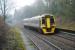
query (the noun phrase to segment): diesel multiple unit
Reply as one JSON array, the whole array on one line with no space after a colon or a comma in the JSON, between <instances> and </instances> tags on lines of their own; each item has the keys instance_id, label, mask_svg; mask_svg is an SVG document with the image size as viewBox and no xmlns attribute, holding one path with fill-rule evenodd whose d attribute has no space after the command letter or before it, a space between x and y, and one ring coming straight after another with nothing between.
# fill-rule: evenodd
<instances>
[{"instance_id":1,"label":"diesel multiple unit","mask_svg":"<svg viewBox=\"0 0 75 50\"><path fill-rule=\"evenodd\" d=\"M51 34L55 32L56 24L55 23L55 19L53 15L45 14L43 15L37 16L30 18L24 19L24 26L34 27L34 28L38 29L39 32L40 30L40 34L42 32L44 34Z\"/></svg>"}]
</instances>

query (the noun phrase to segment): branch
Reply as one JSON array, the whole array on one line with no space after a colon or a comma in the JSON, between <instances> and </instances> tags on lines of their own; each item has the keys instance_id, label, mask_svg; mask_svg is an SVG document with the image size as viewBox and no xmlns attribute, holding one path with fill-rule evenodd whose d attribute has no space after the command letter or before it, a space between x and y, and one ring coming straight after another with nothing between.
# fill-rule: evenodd
<instances>
[{"instance_id":1,"label":"branch","mask_svg":"<svg viewBox=\"0 0 75 50\"><path fill-rule=\"evenodd\" d=\"M0 0L0 4L2 13L3 14L2 2L2 0Z\"/></svg>"}]
</instances>

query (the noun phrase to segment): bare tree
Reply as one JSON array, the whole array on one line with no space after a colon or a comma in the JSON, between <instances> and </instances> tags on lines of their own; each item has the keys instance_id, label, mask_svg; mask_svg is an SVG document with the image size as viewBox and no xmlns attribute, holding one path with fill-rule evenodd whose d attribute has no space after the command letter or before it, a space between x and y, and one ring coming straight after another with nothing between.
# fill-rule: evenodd
<instances>
[{"instance_id":1,"label":"bare tree","mask_svg":"<svg viewBox=\"0 0 75 50\"><path fill-rule=\"evenodd\" d=\"M4 22L5 22L7 14L8 13L10 9L14 8L14 7L10 5L14 4L10 1L8 0L0 0L0 10L1 14L4 18Z\"/></svg>"},{"instance_id":2,"label":"bare tree","mask_svg":"<svg viewBox=\"0 0 75 50\"><path fill-rule=\"evenodd\" d=\"M6 12L5 13L6 9L5 11L6 7L5 3L6 5L5 0L0 0L0 5L1 15L4 16L4 22L5 20L5 14Z\"/></svg>"}]
</instances>

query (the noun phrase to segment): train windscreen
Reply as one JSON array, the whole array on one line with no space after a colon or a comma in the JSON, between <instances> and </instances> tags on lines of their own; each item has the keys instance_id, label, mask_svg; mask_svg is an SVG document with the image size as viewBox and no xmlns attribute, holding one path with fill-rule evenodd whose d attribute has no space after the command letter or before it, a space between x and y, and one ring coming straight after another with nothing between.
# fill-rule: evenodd
<instances>
[{"instance_id":1,"label":"train windscreen","mask_svg":"<svg viewBox=\"0 0 75 50\"><path fill-rule=\"evenodd\" d=\"M50 18L51 25L54 24L54 19L52 15Z\"/></svg>"},{"instance_id":2,"label":"train windscreen","mask_svg":"<svg viewBox=\"0 0 75 50\"><path fill-rule=\"evenodd\" d=\"M42 17L42 24L45 24L45 19L46 18Z\"/></svg>"}]
</instances>

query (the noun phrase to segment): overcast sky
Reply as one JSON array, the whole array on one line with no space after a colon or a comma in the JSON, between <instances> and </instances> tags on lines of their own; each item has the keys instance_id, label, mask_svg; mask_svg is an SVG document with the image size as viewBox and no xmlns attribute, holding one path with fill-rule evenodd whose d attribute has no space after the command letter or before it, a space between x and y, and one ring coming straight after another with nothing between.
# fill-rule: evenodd
<instances>
[{"instance_id":1,"label":"overcast sky","mask_svg":"<svg viewBox=\"0 0 75 50\"><path fill-rule=\"evenodd\" d=\"M9 14L13 15L16 8L16 10L18 10L23 7L26 6L30 6L34 3L35 3L36 0L12 0L10 1L14 4L10 6L14 6L15 7L11 9L9 13Z\"/></svg>"}]
</instances>

